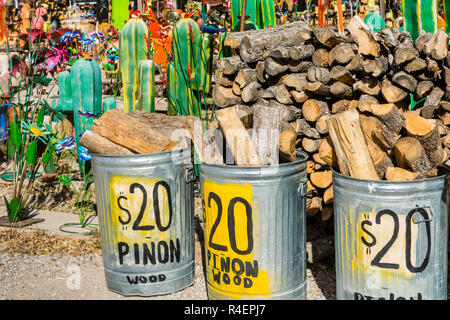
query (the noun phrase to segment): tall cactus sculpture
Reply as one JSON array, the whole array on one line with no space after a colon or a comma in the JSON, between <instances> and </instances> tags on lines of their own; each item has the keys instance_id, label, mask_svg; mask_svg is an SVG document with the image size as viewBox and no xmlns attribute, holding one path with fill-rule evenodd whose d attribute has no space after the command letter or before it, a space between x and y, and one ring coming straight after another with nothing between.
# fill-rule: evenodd
<instances>
[{"instance_id":1,"label":"tall cactus sculpture","mask_svg":"<svg viewBox=\"0 0 450 320\"><path fill-rule=\"evenodd\" d=\"M139 85L138 80L138 70L139 62L143 60L147 60L147 49L145 37L148 37L148 29L146 24L143 20L132 18L125 25L120 33L119 47L120 65L120 69L123 86L123 98L124 104L123 109L125 113L133 111L135 107L138 96Z\"/></svg>"},{"instance_id":2,"label":"tall cactus sculpture","mask_svg":"<svg viewBox=\"0 0 450 320\"><path fill-rule=\"evenodd\" d=\"M154 91L155 83L154 79L155 75L155 65L153 61L149 60L143 60L139 62L138 69L138 100L136 101L135 110L140 110L146 112L155 112L155 104Z\"/></svg>"},{"instance_id":3,"label":"tall cactus sculpture","mask_svg":"<svg viewBox=\"0 0 450 320\"><path fill-rule=\"evenodd\" d=\"M212 50L213 40L211 35L202 33L198 25L191 19L182 19L177 22L173 31L173 65L168 67L169 81L169 109L176 109L178 114L201 116L201 105L205 95L209 93L212 68Z\"/></svg>"},{"instance_id":4,"label":"tall cactus sculpture","mask_svg":"<svg viewBox=\"0 0 450 320\"><path fill-rule=\"evenodd\" d=\"M73 109L73 96L72 91L71 76L70 71L61 71L58 76L59 90L60 110L63 111L72 111Z\"/></svg>"},{"instance_id":5,"label":"tall cactus sculpture","mask_svg":"<svg viewBox=\"0 0 450 320\"><path fill-rule=\"evenodd\" d=\"M75 62L71 70L71 82L73 97L73 108L74 124L77 146L79 146L79 140L83 129L85 130L91 128L93 124L93 118L83 116L78 113L78 111L86 111L94 113L101 113L102 107L101 70L99 64L95 61L81 58Z\"/></svg>"},{"instance_id":6,"label":"tall cactus sculpture","mask_svg":"<svg viewBox=\"0 0 450 320\"><path fill-rule=\"evenodd\" d=\"M404 30L409 32L411 36L414 40L418 37L420 29L424 31L434 33L438 31L438 0L402 0L403 12Z\"/></svg>"}]
</instances>

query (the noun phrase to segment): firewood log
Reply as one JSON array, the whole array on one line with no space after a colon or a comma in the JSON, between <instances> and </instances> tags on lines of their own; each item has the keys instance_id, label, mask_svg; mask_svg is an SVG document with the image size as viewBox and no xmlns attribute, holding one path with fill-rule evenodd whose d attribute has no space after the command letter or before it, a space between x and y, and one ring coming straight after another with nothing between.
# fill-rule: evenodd
<instances>
[{"instance_id":1,"label":"firewood log","mask_svg":"<svg viewBox=\"0 0 450 320\"><path fill-rule=\"evenodd\" d=\"M302 107L301 111L303 116L307 121L314 122L318 120L323 114L329 113L329 109L327 103L324 101L319 100L315 99L310 99L306 101L305 101Z\"/></svg>"},{"instance_id":2,"label":"firewood log","mask_svg":"<svg viewBox=\"0 0 450 320\"><path fill-rule=\"evenodd\" d=\"M428 173L432 168L432 166L426 155L425 151L419 140L412 137L401 137L396 143L393 149L396 165L404 169L410 170L414 172L418 172L421 178L427 177Z\"/></svg>"},{"instance_id":3,"label":"firewood log","mask_svg":"<svg viewBox=\"0 0 450 320\"><path fill-rule=\"evenodd\" d=\"M419 178L419 173L417 172L412 172L408 170L402 168L396 167L388 167L385 174L386 180L391 181L397 181L414 180Z\"/></svg>"}]
</instances>

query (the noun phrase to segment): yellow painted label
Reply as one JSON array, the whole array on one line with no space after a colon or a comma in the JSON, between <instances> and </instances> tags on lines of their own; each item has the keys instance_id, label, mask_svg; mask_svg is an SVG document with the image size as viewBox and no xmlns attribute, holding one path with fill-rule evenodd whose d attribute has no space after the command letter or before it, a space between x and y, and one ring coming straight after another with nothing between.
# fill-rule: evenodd
<instances>
[{"instance_id":1,"label":"yellow painted label","mask_svg":"<svg viewBox=\"0 0 450 320\"><path fill-rule=\"evenodd\" d=\"M247 295L270 296L268 273L255 257L254 252L261 246L257 242L260 237L255 232L254 226L258 224L258 214L255 209L251 184L242 185L232 184L218 184L205 179L203 186L205 218L206 218L205 235L207 274L208 283L217 291L224 295L228 295L230 299L237 298Z\"/></svg>"},{"instance_id":2,"label":"yellow painted label","mask_svg":"<svg viewBox=\"0 0 450 320\"><path fill-rule=\"evenodd\" d=\"M144 265L179 262L181 254L181 246L179 237L172 235L174 221L170 186L167 182L160 179L113 176L110 181L111 214L114 246L118 255L119 264Z\"/></svg>"},{"instance_id":3,"label":"yellow painted label","mask_svg":"<svg viewBox=\"0 0 450 320\"><path fill-rule=\"evenodd\" d=\"M369 276L367 286L374 288L378 288L384 284L389 283L392 285L393 281L397 280L401 281L409 279L417 273L422 272L421 266L426 267L427 262L425 257L420 259L423 261L416 261L416 253L419 224L413 223L415 215L411 215L410 221L405 214L401 215L389 209L376 212L359 212L359 216L356 228L356 255L353 256L352 267L352 271L360 275Z\"/></svg>"}]
</instances>

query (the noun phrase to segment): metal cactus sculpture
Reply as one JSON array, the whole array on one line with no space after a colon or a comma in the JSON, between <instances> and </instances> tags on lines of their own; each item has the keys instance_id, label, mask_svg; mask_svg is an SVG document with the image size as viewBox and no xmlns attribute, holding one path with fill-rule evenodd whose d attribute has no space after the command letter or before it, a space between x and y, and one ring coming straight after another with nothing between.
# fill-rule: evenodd
<instances>
[{"instance_id":1,"label":"metal cactus sculpture","mask_svg":"<svg viewBox=\"0 0 450 320\"><path fill-rule=\"evenodd\" d=\"M102 113L103 114L110 110L115 109L116 109L116 101L115 97L107 97L103 100L103 104Z\"/></svg>"},{"instance_id":2,"label":"metal cactus sculpture","mask_svg":"<svg viewBox=\"0 0 450 320\"><path fill-rule=\"evenodd\" d=\"M146 23L142 19L131 18L125 25L120 33L119 47L120 67L121 77L123 85L123 98L124 104L123 109L125 113L132 112L135 108L138 97L139 86L138 77L138 70L139 62L143 60L147 60L147 45L145 39L148 38L148 31Z\"/></svg>"},{"instance_id":3,"label":"metal cactus sculpture","mask_svg":"<svg viewBox=\"0 0 450 320\"><path fill-rule=\"evenodd\" d=\"M176 109L178 114L201 116L201 106L204 99L205 95L209 93L212 68L212 49L213 41L212 36L201 32L199 26L193 20L188 18L177 22L173 31L173 62L168 66L169 82L169 86L168 90L169 96L169 109Z\"/></svg>"},{"instance_id":4,"label":"metal cactus sculpture","mask_svg":"<svg viewBox=\"0 0 450 320\"><path fill-rule=\"evenodd\" d=\"M73 109L73 99L71 79L71 75L69 71L63 71L59 73L58 77L59 89L59 93L60 107L61 111L72 111Z\"/></svg>"},{"instance_id":5,"label":"metal cactus sculpture","mask_svg":"<svg viewBox=\"0 0 450 320\"><path fill-rule=\"evenodd\" d=\"M73 96L73 107L74 125L77 148L79 147L79 143L80 135L83 131L91 128L93 124L93 120L94 114L101 114L102 108L102 95L101 70L99 65L95 60L81 58L74 63L70 72L71 76L71 84Z\"/></svg>"},{"instance_id":6,"label":"metal cactus sculpture","mask_svg":"<svg viewBox=\"0 0 450 320\"><path fill-rule=\"evenodd\" d=\"M155 65L153 61L149 60L143 60L139 62L138 69L138 100L136 101L135 110L140 110L146 112L155 112L155 101L154 94L155 80L154 82L155 74Z\"/></svg>"},{"instance_id":7,"label":"metal cactus sculpture","mask_svg":"<svg viewBox=\"0 0 450 320\"><path fill-rule=\"evenodd\" d=\"M438 0L402 0L403 12L404 30L409 32L411 36L414 40L418 37L420 29L424 31L434 33L438 31Z\"/></svg>"}]
</instances>

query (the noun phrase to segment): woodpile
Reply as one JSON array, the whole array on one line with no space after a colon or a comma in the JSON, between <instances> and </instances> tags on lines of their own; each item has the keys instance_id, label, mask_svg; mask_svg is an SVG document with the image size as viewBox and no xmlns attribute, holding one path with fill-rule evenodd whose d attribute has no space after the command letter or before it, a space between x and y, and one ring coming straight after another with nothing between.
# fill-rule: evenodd
<instances>
[{"instance_id":1,"label":"woodpile","mask_svg":"<svg viewBox=\"0 0 450 320\"><path fill-rule=\"evenodd\" d=\"M439 166L449 159L450 91L450 55L448 51L448 36L444 31L433 34L422 33L414 42L407 32L385 28L376 33L352 19L349 25L350 37L322 27L311 28L300 22L266 30L249 31L229 34L224 42L235 55L219 60L214 75L213 99L218 108L216 130L224 132L226 147L233 155L232 165L266 165L295 160L295 152L300 149L308 153L307 170L308 178L307 215L320 217L323 222L332 218L333 205L332 169L347 175L367 179L408 180L435 176ZM225 156L219 153L219 163ZM240 160L237 152L244 152ZM261 145L261 136L266 144ZM215 145L211 139L207 143ZM227 133L228 129L236 133Z\"/></svg>"}]
</instances>

